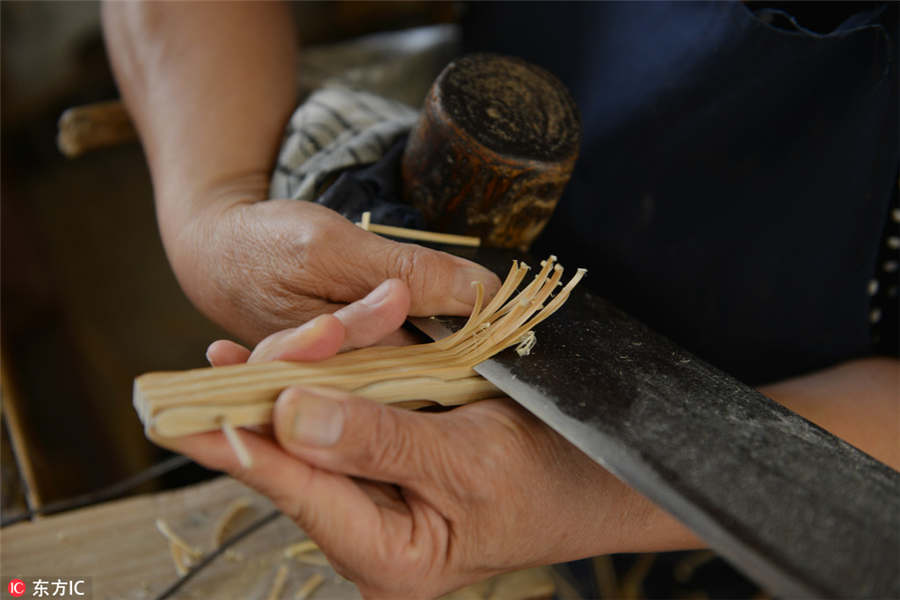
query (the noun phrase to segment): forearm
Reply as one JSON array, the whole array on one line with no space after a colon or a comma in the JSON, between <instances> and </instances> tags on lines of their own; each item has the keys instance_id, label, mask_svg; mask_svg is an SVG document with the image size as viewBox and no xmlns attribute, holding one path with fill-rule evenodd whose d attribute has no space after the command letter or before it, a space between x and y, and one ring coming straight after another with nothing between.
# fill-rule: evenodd
<instances>
[{"instance_id":1,"label":"forearm","mask_svg":"<svg viewBox=\"0 0 900 600\"><path fill-rule=\"evenodd\" d=\"M900 470L900 360L886 358L870 358L846 363L818 372L762 387L759 391L847 442L895 469Z\"/></svg>"},{"instance_id":2,"label":"forearm","mask_svg":"<svg viewBox=\"0 0 900 600\"><path fill-rule=\"evenodd\" d=\"M900 361L882 358L872 358L842 364L832 368L761 387L762 393L847 442L895 469L900 468ZM626 525L618 533L618 539L603 539L604 552L611 543L616 552L653 551L695 548L704 545L692 532L633 490L629 490L618 505L622 511L617 520ZM601 487L610 485L600 477Z\"/></svg>"},{"instance_id":3,"label":"forearm","mask_svg":"<svg viewBox=\"0 0 900 600\"><path fill-rule=\"evenodd\" d=\"M222 201L223 196L258 199L264 196L285 123L296 103L296 38L290 8L286 4L273 2L246 3L110 2L103 5L103 23L110 59L123 98L136 125L150 165L162 235L171 255L173 239L197 214ZM230 186L234 194L215 193Z\"/></svg>"}]
</instances>

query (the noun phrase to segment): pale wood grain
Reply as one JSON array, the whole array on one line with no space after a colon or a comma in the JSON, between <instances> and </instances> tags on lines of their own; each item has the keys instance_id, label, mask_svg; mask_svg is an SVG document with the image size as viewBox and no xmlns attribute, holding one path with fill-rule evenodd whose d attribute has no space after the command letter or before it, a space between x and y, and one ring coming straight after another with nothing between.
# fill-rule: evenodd
<instances>
[{"instance_id":1,"label":"pale wood grain","mask_svg":"<svg viewBox=\"0 0 900 600\"><path fill-rule=\"evenodd\" d=\"M46 518L36 522L19 524L3 529L0 551L4 573L49 577L91 577L94 599L150 599L177 578L168 548L168 541L156 531L156 519L161 518L190 545L210 552L210 536L223 512L237 498L247 498L250 505L232 520L232 527L243 527L273 508L267 499L232 479L222 478L173 492L136 497ZM212 598L231 599L262 598L269 589L278 565L283 563L283 549L306 538L305 534L291 521L283 516L237 544L231 559L220 557L186 586L179 598ZM313 574L322 573L326 579L319 596L338 600L359 598L359 594L351 583L337 577L330 567L308 565L297 562L291 564L286 582L287 589L298 587Z\"/></svg>"},{"instance_id":2,"label":"pale wood grain","mask_svg":"<svg viewBox=\"0 0 900 600\"><path fill-rule=\"evenodd\" d=\"M153 439L220 429L225 421L235 427L270 423L272 406L281 390L294 385L334 387L384 403L403 403L409 408L432 402L447 406L502 396L496 388L473 371L475 365L508 347L533 339L532 328L554 313L566 300L585 272L582 268L553 296L561 282L563 270L552 256L541 264L542 268L522 291L514 295L528 270L528 266L514 262L507 277L497 294L483 308L484 290L476 283L477 297L473 311L466 325L454 334L437 342L405 347L376 347L357 350L314 363L267 362L183 371L144 374L134 381L134 403L148 436Z\"/></svg>"},{"instance_id":3,"label":"pale wood grain","mask_svg":"<svg viewBox=\"0 0 900 600\"><path fill-rule=\"evenodd\" d=\"M150 600L177 578L165 537L156 531L156 520L161 518L189 545L208 552L212 549L210 538L223 514L235 505L248 505L232 521L232 528L243 527L273 508L269 500L230 478L221 478L175 491L121 500L2 529L0 561L4 575L35 577L91 577L92 597L99 600ZM331 600L357 600L361 595L352 583L338 576L320 553L302 554L286 562L285 551L306 539L305 533L283 516L241 541L233 550L215 561L184 588L177 598L213 598L224 600L263 598L272 588L279 566L288 565L283 590L298 589L318 573L324 580L313 597ZM554 587L546 567L498 576L456 592L448 597L457 600L470 598L479 599L527 600L552 597ZM310 541L299 548L315 551ZM301 555L311 560L297 560Z\"/></svg>"}]
</instances>

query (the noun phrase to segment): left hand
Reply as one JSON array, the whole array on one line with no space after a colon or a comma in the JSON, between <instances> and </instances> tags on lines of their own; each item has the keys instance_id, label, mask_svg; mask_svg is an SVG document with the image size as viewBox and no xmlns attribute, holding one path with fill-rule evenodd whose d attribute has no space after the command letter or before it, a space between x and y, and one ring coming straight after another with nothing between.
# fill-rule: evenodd
<instances>
[{"instance_id":1,"label":"left hand","mask_svg":"<svg viewBox=\"0 0 900 600\"><path fill-rule=\"evenodd\" d=\"M221 433L206 433L172 440L171 447L209 467L226 471L268 496L319 544L337 571L355 583L365 598L430 598L501 572L603 553L696 545L692 535L509 399L481 401L443 413L418 413L386 406L333 389L293 387L280 394L273 414L275 438L250 431L239 432L254 459L253 468L243 470ZM227 341L211 346L209 356L213 364L276 359L309 360L337 351L348 338L372 342L398 325L389 318L373 319L372 314L395 315L403 312L405 285L395 280L386 283L381 305L351 305L347 324L339 313L321 316L297 330L276 334L260 344L253 353ZM364 335L353 329L354 317L370 328Z\"/></svg>"}]
</instances>

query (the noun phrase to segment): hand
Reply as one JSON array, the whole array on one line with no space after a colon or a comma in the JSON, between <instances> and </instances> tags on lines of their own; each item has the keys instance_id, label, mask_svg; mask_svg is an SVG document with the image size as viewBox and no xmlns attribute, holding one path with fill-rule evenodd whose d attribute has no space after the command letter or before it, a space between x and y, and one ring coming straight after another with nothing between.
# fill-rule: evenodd
<instances>
[{"instance_id":1,"label":"hand","mask_svg":"<svg viewBox=\"0 0 900 600\"><path fill-rule=\"evenodd\" d=\"M416 413L386 406L331 389L294 387L280 394L274 413L274 438L245 430L239 433L254 458L254 467L243 470L220 432L175 439L171 446L209 467L226 471L268 496L317 542L338 571L356 584L366 598L430 598L502 571L610 552L680 547L697 544L689 533L510 400L485 400L443 413ZM251 352L229 342L217 342L208 351L213 364L229 364L245 360L318 359L354 338L353 325L383 322L356 339L375 339L392 328L408 299L404 284L391 280L372 292L381 302L360 303L268 339Z\"/></svg>"},{"instance_id":2,"label":"hand","mask_svg":"<svg viewBox=\"0 0 900 600\"><path fill-rule=\"evenodd\" d=\"M469 314L475 296L469 282L480 279L489 293L499 287L499 279L473 263L413 245L393 243L359 229L335 213L315 204L288 200L266 201L270 174L287 123L297 103L297 37L289 3L264 2L194 3L177 2L109 3L103 5L104 32L117 82L138 131L150 166L160 230L166 251L183 289L202 312L238 336L254 344L267 335L362 298L386 278L401 278L411 289L411 315Z\"/></svg>"},{"instance_id":3,"label":"hand","mask_svg":"<svg viewBox=\"0 0 900 600\"><path fill-rule=\"evenodd\" d=\"M189 222L177 238L168 240L172 262L183 288L202 311L239 337L254 342L273 332L324 313L334 312L346 303L360 299L385 279L398 278L411 289L409 313L415 316L469 314L476 294L470 282L480 280L489 294L499 289L500 279L475 263L413 244L396 243L362 230L331 210L312 203L289 200L249 202L225 201L216 203Z\"/></svg>"}]
</instances>

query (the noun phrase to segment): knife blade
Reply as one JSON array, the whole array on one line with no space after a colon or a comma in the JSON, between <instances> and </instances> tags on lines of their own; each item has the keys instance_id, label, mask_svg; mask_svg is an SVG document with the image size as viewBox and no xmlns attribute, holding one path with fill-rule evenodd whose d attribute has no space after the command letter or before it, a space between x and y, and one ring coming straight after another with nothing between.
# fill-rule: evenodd
<instances>
[{"instance_id":1,"label":"knife blade","mask_svg":"<svg viewBox=\"0 0 900 600\"><path fill-rule=\"evenodd\" d=\"M508 350L474 367L480 374L602 466L680 520L732 564L776 596L899 597L900 588L900 474L684 350L581 286L555 316L537 327L537 345L527 357ZM411 318L413 324L435 340L449 334L463 325L462 318ZM473 258L497 268L523 255L483 249Z\"/></svg>"}]
</instances>

